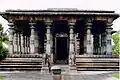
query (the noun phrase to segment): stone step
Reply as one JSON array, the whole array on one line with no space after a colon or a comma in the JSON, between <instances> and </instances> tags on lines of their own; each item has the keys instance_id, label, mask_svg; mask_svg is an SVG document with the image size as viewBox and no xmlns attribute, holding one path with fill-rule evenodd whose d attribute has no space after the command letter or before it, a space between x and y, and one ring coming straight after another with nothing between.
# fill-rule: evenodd
<instances>
[{"instance_id":1,"label":"stone step","mask_svg":"<svg viewBox=\"0 0 120 80\"><path fill-rule=\"evenodd\" d=\"M42 65L42 62L30 62L32 63L28 62L16 62L18 63L14 62L9 62L11 63L8 62L6 63L0 63L0 65Z\"/></svg>"},{"instance_id":2,"label":"stone step","mask_svg":"<svg viewBox=\"0 0 120 80\"><path fill-rule=\"evenodd\" d=\"M6 59L1 62L42 62L42 58L6 58Z\"/></svg>"},{"instance_id":3,"label":"stone step","mask_svg":"<svg viewBox=\"0 0 120 80\"><path fill-rule=\"evenodd\" d=\"M87 59L83 58L81 58L77 59L76 57L76 62L119 62L120 59L102 59L104 58L97 59L93 59L89 58L91 59L85 58Z\"/></svg>"},{"instance_id":4,"label":"stone step","mask_svg":"<svg viewBox=\"0 0 120 80\"><path fill-rule=\"evenodd\" d=\"M99 68L78 68L77 71L117 71L120 70L115 68L114 70L114 68L110 69L106 68L103 69Z\"/></svg>"},{"instance_id":5,"label":"stone step","mask_svg":"<svg viewBox=\"0 0 120 80\"><path fill-rule=\"evenodd\" d=\"M29 64L27 65L21 64L23 65L0 65L0 68L38 68L42 67L41 63L40 65L33 65Z\"/></svg>"},{"instance_id":6,"label":"stone step","mask_svg":"<svg viewBox=\"0 0 120 80\"><path fill-rule=\"evenodd\" d=\"M117 63L90 63L86 62L88 63L76 63L77 66L119 66L119 64Z\"/></svg>"},{"instance_id":7,"label":"stone step","mask_svg":"<svg viewBox=\"0 0 120 80\"><path fill-rule=\"evenodd\" d=\"M80 58L76 58L76 66L78 71L81 71L79 70L84 71L84 70L87 71L87 70L90 71L88 70L93 71L91 70L96 71L94 70L103 71L101 70L106 71L104 70L108 71L111 70L109 71L113 70L112 71L116 70L115 71L117 70L118 72L119 68L119 59L117 58L100 58L86 57L88 58L84 57L78 57Z\"/></svg>"},{"instance_id":8,"label":"stone step","mask_svg":"<svg viewBox=\"0 0 120 80\"><path fill-rule=\"evenodd\" d=\"M0 68L0 71L41 71L41 68Z\"/></svg>"},{"instance_id":9,"label":"stone step","mask_svg":"<svg viewBox=\"0 0 120 80\"><path fill-rule=\"evenodd\" d=\"M119 69L119 66L77 66L77 67L81 68L85 67L84 68L88 67L87 68L91 67L89 68L93 67L92 68L94 67L95 68L105 68L103 67L108 68L112 68L116 67L117 68L118 67Z\"/></svg>"},{"instance_id":10,"label":"stone step","mask_svg":"<svg viewBox=\"0 0 120 80\"><path fill-rule=\"evenodd\" d=\"M1 61L0 66L0 71L38 71L36 70L40 71L42 67L42 58L6 58L5 60Z\"/></svg>"}]
</instances>

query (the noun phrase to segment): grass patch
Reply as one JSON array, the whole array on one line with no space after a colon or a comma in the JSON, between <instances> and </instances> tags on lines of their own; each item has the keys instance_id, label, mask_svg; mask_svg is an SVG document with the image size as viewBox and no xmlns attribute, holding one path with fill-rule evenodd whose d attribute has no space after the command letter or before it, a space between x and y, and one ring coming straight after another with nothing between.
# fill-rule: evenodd
<instances>
[{"instance_id":1,"label":"grass patch","mask_svg":"<svg viewBox=\"0 0 120 80\"><path fill-rule=\"evenodd\" d=\"M120 79L120 74L118 73L114 74L113 73L113 77Z\"/></svg>"},{"instance_id":2,"label":"grass patch","mask_svg":"<svg viewBox=\"0 0 120 80\"><path fill-rule=\"evenodd\" d=\"M4 80L3 76L0 76L0 80Z\"/></svg>"}]
</instances>

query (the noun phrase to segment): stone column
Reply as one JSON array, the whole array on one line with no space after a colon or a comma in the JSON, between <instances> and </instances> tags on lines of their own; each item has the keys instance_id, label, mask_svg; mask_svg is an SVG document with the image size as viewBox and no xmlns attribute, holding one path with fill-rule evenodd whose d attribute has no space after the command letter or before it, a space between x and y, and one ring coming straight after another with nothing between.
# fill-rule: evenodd
<instances>
[{"instance_id":1,"label":"stone column","mask_svg":"<svg viewBox=\"0 0 120 80\"><path fill-rule=\"evenodd\" d=\"M29 54L30 52L30 38L31 37L27 36L27 50Z\"/></svg>"},{"instance_id":2,"label":"stone column","mask_svg":"<svg viewBox=\"0 0 120 80\"><path fill-rule=\"evenodd\" d=\"M98 37L99 39L98 34L99 33L94 33L93 37L94 35L94 45L93 43L94 47L94 50L93 48L94 54L98 54L98 50L99 44L98 45L99 42Z\"/></svg>"},{"instance_id":3,"label":"stone column","mask_svg":"<svg viewBox=\"0 0 120 80\"><path fill-rule=\"evenodd\" d=\"M101 54L103 55L104 52L103 51L104 47L103 42L104 41L103 36L104 38L103 33L101 33Z\"/></svg>"},{"instance_id":4,"label":"stone column","mask_svg":"<svg viewBox=\"0 0 120 80\"><path fill-rule=\"evenodd\" d=\"M69 23L69 30L70 28L69 35L69 41L70 39L69 44L69 65L74 65L75 59L75 52L74 47L75 49L74 45L75 47L74 42L74 30L73 29L76 21L69 21L68 25Z\"/></svg>"},{"instance_id":5,"label":"stone column","mask_svg":"<svg viewBox=\"0 0 120 80\"><path fill-rule=\"evenodd\" d=\"M107 41L106 45L107 43L106 47L107 55L112 55L112 46L111 42L112 36L111 37L112 26L111 28L112 24L110 23L106 23L106 43Z\"/></svg>"},{"instance_id":6,"label":"stone column","mask_svg":"<svg viewBox=\"0 0 120 80\"><path fill-rule=\"evenodd\" d=\"M20 36L21 40L21 51L23 55L24 53L24 37L22 32Z\"/></svg>"},{"instance_id":7,"label":"stone column","mask_svg":"<svg viewBox=\"0 0 120 80\"><path fill-rule=\"evenodd\" d=\"M39 39L37 31L35 34L35 52L38 53L39 49L38 51L39 47Z\"/></svg>"},{"instance_id":8,"label":"stone column","mask_svg":"<svg viewBox=\"0 0 120 80\"><path fill-rule=\"evenodd\" d=\"M45 55L47 55L47 59L48 57L47 61L49 61L47 63L50 61L50 64L53 63L53 58L52 60L53 55L52 57L51 46L52 48L51 41L51 27L50 26L52 25L52 21L48 20L46 20L45 23L47 27L46 28L46 45L45 48L46 48L45 52L46 50Z\"/></svg>"},{"instance_id":9,"label":"stone column","mask_svg":"<svg viewBox=\"0 0 120 80\"><path fill-rule=\"evenodd\" d=\"M18 33L18 53L21 53L21 42L20 33Z\"/></svg>"},{"instance_id":10,"label":"stone column","mask_svg":"<svg viewBox=\"0 0 120 80\"><path fill-rule=\"evenodd\" d=\"M25 49L25 53L27 53L27 44L28 40L27 42L27 36L25 34L24 39L24 43L25 47L24 45Z\"/></svg>"},{"instance_id":11,"label":"stone column","mask_svg":"<svg viewBox=\"0 0 120 80\"><path fill-rule=\"evenodd\" d=\"M99 35L99 45L98 52L100 56L101 54L101 32Z\"/></svg>"},{"instance_id":12,"label":"stone column","mask_svg":"<svg viewBox=\"0 0 120 80\"><path fill-rule=\"evenodd\" d=\"M14 41L13 39L14 47L14 53L18 53L18 35L15 31L14 36Z\"/></svg>"},{"instance_id":13,"label":"stone column","mask_svg":"<svg viewBox=\"0 0 120 80\"><path fill-rule=\"evenodd\" d=\"M91 54L93 54L93 52L91 48L92 48L91 45L92 44L91 41L91 29L92 23L91 22L87 22L86 24L87 28L86 26L86 33L87 31L86 36L87 34L86 38L87 36L86 41L87 39L86 44L86 53L90 55Z\"/></svg>"},{"instance_id":14,"label":"stone column","mask_svg":"<svg viewBox=\"0 0 120 80\"><path fill-rule=\"evenodd\" d=\"M12 54L13 54L13 36L14 38L13 33L14 29L13 31L14 27L13 29L14 25L11 21L8 25L9 27L10 25L9 32L9 45L8 43L9 48L7 49L9 49L9 53Z\"/></svg>"},{"instance_id":15,"label":"stone column","mask_svg":"<svg viewBox=\"0 0 120 80\"><path fill-rule=\"evenodd\" d=\"M85 31L84 34L84 51L85 55L87 51L87 45L86 47L87 43L87 36Z\"/></svg>"},{"instance_id":16,"label":"stone column","mask_svg":"<svg viewBox=\"0 0 120 80\"><path fill-rule=\"evenodd\" d=\"M50 44L50 38L51 34L50 36L51 32L50 34L50 28L52 27L48 26L45 28L47 29L46 36L47 41L46 42L46 54L50 55L51 53L51 44L50 46L51 42Z\"/></svg>"},{"instance_id":17,"label":"stone column","mask_svg":"<svg viewBox=\"0 0 120 80\"><path fill-rule=\"evenodd\" d=\"M80 51L80 39L78 38L78 34L79 33L75 34L74 39L75 37L75 54L78 55L79 55Z\"/></svg>"},{"instance_id":18,"label":"stone column","mask_svg":"<svg viewBox=\"0 0 120 80\"><path fill-rule=\"evenodd\" d=\"M35 29L34 25L36 24L34 23L28 23L32 26L30 27L31 29L30 42L30 53L33 53L31 54L35 53L35 30L33 29Z\"/></svg>"},{"instance_id":19,"label":"stone column","mask_svg":"<svg viewBox=\"0 0 120 80\"><path fill-rule=\"evenodd\" d=\"M91 51L93 55L93 49L94 47L93 42L94 38L92 34L91 37Z\"/></svg>"},{"instance_id":20,"label":"stone column","mask_svg":"<svg viewBox=\"0 0 120 80\"><path fill-rule=\"evenodd\" d=\"M103 31L102 35L101 39L102 37L101 48L101 52L104 56L106 53L106 32L104 32Z\"/></svg>"}]
</instances>

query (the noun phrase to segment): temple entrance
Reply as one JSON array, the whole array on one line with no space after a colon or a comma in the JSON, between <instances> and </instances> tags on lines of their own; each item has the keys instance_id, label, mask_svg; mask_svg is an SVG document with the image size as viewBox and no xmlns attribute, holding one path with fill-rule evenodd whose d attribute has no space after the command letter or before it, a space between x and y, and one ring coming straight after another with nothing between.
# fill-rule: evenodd
<instances>
[{"instance_id":1,"label":"temple entrance","mask_svg":"<svg viewBox=\"0 0 120 80\"><path fill-rule=\"evenodd\" d=\"M55 61L54 60L55 64L68 64L68 38L67 34L57 34L55 38L55 53L54 57Z\"/></svg>"}]
</instances>

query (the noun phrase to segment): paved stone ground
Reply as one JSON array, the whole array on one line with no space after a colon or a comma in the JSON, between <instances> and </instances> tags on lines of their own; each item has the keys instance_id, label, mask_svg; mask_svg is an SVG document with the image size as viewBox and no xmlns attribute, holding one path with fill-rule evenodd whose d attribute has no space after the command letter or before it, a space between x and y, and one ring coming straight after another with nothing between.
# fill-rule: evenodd
<instances>
[{"instance_id":1,"label":"paved stone ground","mask_svg":"<svg viewBox=\"0 0 120 80\"><path fill-rule=\"evenodd\" d=\"M44 75L39 72L0 72L0 76L3 76L5 80L118 80L113 78L112 79L112 74L117 73L119 72L104 72L106 71L102 72L98 71L100 72L95 71L97 72L89 71L82 71L84 72L80 72L79 74L63 74L60 76L56 76L58 75L54 76L49 74L44 74Z\"/></svg>"}]
</instances>

